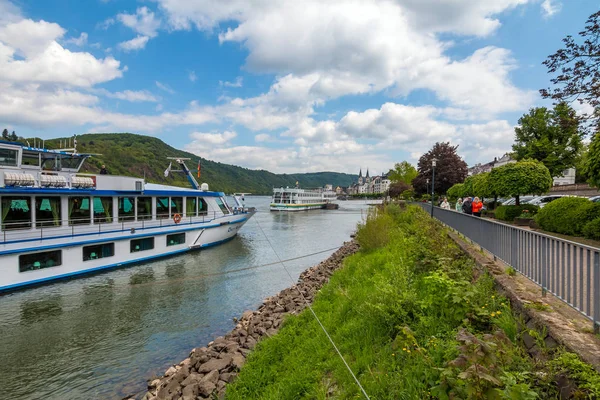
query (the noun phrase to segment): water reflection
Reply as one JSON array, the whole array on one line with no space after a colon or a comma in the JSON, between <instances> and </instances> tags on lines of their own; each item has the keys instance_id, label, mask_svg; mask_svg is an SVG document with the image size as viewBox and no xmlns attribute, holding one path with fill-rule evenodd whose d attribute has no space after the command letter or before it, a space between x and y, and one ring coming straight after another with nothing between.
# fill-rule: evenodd
<instances>
[{"instance_id":1,"label":"water reflection","mask_svg":"<svg viewBox=\"0 0 600 400\"><path fill-rule=\"evenodd\" d=\"M21 323L26 325L40 322L60 316L63 312L62 305L62 299L60 295L52 295L36 300L27 300L21 304Z\"/></svg>"}]
</instances>

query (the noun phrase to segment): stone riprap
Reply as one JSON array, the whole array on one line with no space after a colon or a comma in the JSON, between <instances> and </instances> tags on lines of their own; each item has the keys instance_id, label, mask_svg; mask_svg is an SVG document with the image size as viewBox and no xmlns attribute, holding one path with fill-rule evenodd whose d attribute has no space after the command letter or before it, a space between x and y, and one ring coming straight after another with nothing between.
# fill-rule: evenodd
<instances>
[{"instance_id":1,"label":"stone riprap","mask_svg":"<svg viewBox=\"0 0 600 400\"><path fill-rule=\"evenodd\" d=\"M329 279L334 272L342 266L344 258L356 252L360 246L354 241L347 242L326 260L302 273L296 285L283 290L277 295L267 298L257 310L244 312L239 320L234 319L237 323L234 329L223 337L219 337L204 347L192 349L189 357L180 363L169 368L163 377L152 380L148 386L148 392L143 396L143 400L186 400L211 398L215 395L222 398L227 384L233 381L244 364L247 356L259 341L276 334L286 315L297 314L306 308L306 301L311 302L317 292Z\"/></svg>"}]
</instances>

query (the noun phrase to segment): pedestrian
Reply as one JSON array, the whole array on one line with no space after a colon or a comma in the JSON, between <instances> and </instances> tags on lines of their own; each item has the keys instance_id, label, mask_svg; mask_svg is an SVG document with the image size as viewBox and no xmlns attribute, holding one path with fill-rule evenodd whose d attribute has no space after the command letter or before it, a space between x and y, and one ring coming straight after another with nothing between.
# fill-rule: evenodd
<instances>
[{"instance_id":1,"label":"pedestrian","mask_svg":"<svg viewBox=\"0 0 600 400\"><path fill-rule=\"evenodd\" d=\"M467 197L463 200L462 207L463 213L470 215L472 215L472 202L470 198L468 197Z\"/></svg>"},{"instance_id":2,"label":"pedestrian","mask_svg":"<svg viewBox=\"0 0 600 400\"><path fill-rule=\"evenodd\" d=\"M474 216L481 217L481 211L483 207L483 204L478 197L475 197L473 202L472 205L472 212Z\"/></svg>"},{"instance_id":3,"label":"pedestrian","mask_svg":"<svg viewBox=\"0 0 600 400\"><path fill-rule=\"evenodd\" d=\"M449 202L448 202L446 197L444 197L440 205L442 209L450 210L450 206Z\"/></svg>"},{"instance_id":4,"label":"pedestrian","mask_svg":"<svg viewBox=\"0 0 600 400\"><path fill-rule=\"evenodd\" d=\"M108 174L108 172L105 165L104 164L101 166L100 173L100 174L104 175Z\"/></svg>"},{"instance_id":5,"label":"pedestrian","mask_svg":"<svg viewBox=\"0 0 600 400\"><path fill-rule=\"evenodd\" d=\"M463 202L462 198L459 197L455 205L455 210L460 213L461 211L462 213L462 206Z\"/></svg>"}]
</instances>

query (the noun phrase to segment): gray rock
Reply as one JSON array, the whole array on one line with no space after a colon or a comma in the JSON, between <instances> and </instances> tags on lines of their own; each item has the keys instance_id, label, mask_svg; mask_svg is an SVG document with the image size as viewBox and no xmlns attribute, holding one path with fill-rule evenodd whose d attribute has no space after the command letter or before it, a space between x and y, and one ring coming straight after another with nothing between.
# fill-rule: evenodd
<instances>
[{"instance_id":1,"label":"gray rock","mask_svg":"<svg viewBox=\"0 0 600 400\"><path fill-rule=\"evenodd\" d=\"M205 380L204 380L198 384L198 394L202 396L207 397L211 395L216 388L215 384L209 381Z\"/></svg>"},{"instance_id":2,"label":"gray rock","mask_svg":"<svg viewBox=\"0 0 600 400\"><path fill-rule=\"evenodd\" d=\"M188 397L192 399L196 398L195 397L198 393L198 387L199 387L198 383L194 383L194 384L186 386L183 390L182 395L184 398Z\"/></svg>"},{"instance_id":3,"label":"gray rock","mask_svg":"<svg viewBox=\"0 0 600 400\"><path fill-rule=\"evenodd\" d=\"M220 376L218 371L216 370L214 370L210 372L205 376L204 377L201 382L206 381L216 384Z\"/></svg>"},{"instance_id":4,"label":"gray rock","mask_svg":"<svg viewBox=\"0 0 600 400\"><path fill-rule=\"evenodd\" d=\"M198 372L202 373L206 373L210 372L214 370L221 370L227 368L230 364L232 360L232 356L227 355L220 359L214 358L203 364L198 368Z\"/></svg>"},{"instance_id":5,"label":"gray rock","mask_svg":"<svg viewBox=\"0 0 600 400\"><path fill-rule=\"evenodd\" d=\"M249 349L253 349L255 346L257 342L252 336L249 336L246 340L245 347Z\"/></svg>"},{"instance_id":6,"label":"gray rock","mask_svg":"<svg viewBox=\"0 0 600 400\"><path fill-rule=\"evenodd\" d=\"M186 386L196 383L200 382L203 378L204 375L192 372L182 383L181 381L181 385L185 387Z\"/></svg>"},{"instance_id":7,"label":"gray rock","mask_svg":"<svg viewBox=\"0 0 600 400\"><path fill-rule=\"evenodd\" d=\"M238 370L242 368L242 367L245 363L245 357L240 354L235 354L232 359L232 365Z\"/></svg>"},{"instance_id":8,"label":"gray rock","mask_svg":"<svg viewBox=\"0 0 600 400\"><path fill-rule=\"evenodd\" d=\"M236 375L232 373L227 372L219 375L219 380L223 381L227 383L231 383L235 379Z\"/></svg>"},{"instance_id":9,"label":"gray rock","mask_svg":"<svg viewBox=\"0 0 600 400\"><path fill-rule=\"evenodd\" d=\"M217 391L220 392L224 390L226 386L226 382L219 380L216 386Z\"/></svg>"}]
</instances>

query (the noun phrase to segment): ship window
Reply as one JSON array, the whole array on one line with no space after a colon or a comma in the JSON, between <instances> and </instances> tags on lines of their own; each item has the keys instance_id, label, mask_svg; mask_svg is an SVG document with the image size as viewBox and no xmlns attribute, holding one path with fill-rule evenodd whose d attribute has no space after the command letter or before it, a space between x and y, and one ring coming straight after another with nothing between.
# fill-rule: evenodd
<instances>
[{"instance_id":1,"label":"ship window","mask_svg":"<svg viewBox=\"0 0 600 400\"><path fill-rule=\"evenodd\" d=\"M133 221L135 218L135 197L118 197L118 222L127 221Z\"/></svg>"},{"instance_id":2,"label":"ship window","mask_svg":"<svg viewBox=\"0 0 600 400\"><path fill-rule=\"evenodd\" d=\"M175 234L167 235L166 240L166 242L167 246L171 246L176 245L185 244L186 239L185 237L185 233L177 233L179 234Z\"/></svg>"},{"instance_id":3,"label":"ship window","mask_svg":"<svg viewBox=\"0 0 600 400\"><path fill-rule=\"evenodd\" d=\"M60 249L55 251L51 251L28 254L20 255L19 258L19 272L23 272L59 266L62 264L62 253Z\"/></svg>"},{"instance_id":4,"label":"ship window","mask_svg":"<svg viewBox=\"0 0 600 400\"><path fill-rule=\"evenodd\" d=\"M94 211L94 223L113 223L113 197L93 197Z\"/></svg>"},{"instance_id":5,"label":"ship window","mask_svg":"<svg viewBox=\"0 0 600 400\"><path fill-rule=\"evenodd\" d=\"M17 166L18 150L14 150L10 149L0 148L0 165L5 166Z\"/></svg>"},{"instance_id":6,"label":"ship window","mask_svg":"<svg viewBox=\"0 0 600 400\"><path fill-rule=\"evenodd\" d=\"M197 214L197 198L195 197L187 197L186 200L186 216L190 217L191 216L196 216Z\"/></svg>"},{"instance_id":7,"label":"ship window","mask_svg":"<svg viewBox=\"0 0 600 400\"><path fill-rule=\"evenodd\" d=\"M150 250L154 248L154 239L155 238L151 237L149 238L135 239L130 241L130 252L132 253L142 251Z\"/></svg>"},{"instance_id":8,"label":"ship window","mask_svg":"<svg viewBox=\"0 0 600 400\"><path fill-rule=\"evenodd\" d=\"M138 220L147 220L152 219L152 197L137 197L137 209L138 207L137 216Z\"/></svg>"},{"instance_id":9,"label":"ship window","mask_svg":"<svg viewBox=\"0 0 600 400\"><path fill-rule=\"evenodd\" d=\"M156 218L159 219L169 218L169 198L167 197L157 197L156 200Z\"/></svg>"},{"instance_id":10,"label":"ship window","mask_svg":"<svg viewBox=\"0 0 600 400\"><path fill-rule=\"evenodd\" d=\"M183 213L183 198L181 197L171 197L171 216L175 215L176 214L182 215Z\"/></svg>"},{"instance_id":11,"label":"ship window","mask_svg":"<svg viewBox=\"0 0 600 400\"><path fill-rule=\"evenodd\" d=\"M60 170L60 158L59 158L55 156L51 156L48 158L43 159L42 164L42 168L43 170L56 171Z\"/></svg>"},{"instance_id":12,"label":"ship window","mask_svg":"<svg viewBox=\"0 0 600 400\"><path fill-rule=\"evenodd\" d=\"M84 224L89 224L91 215L90 212L90 197L68 197L69 225Z\"/></svg>"},{"instance_id":13,"label":"ship window","mask_svg":"<svg viewBox=\"0 0 600 400\"><path fill-rule=\"evenodd\" d=\"M2 197L1 202L2 230L19 229L26 229L31 227L31 211L30 207L31 201L30 197Z\"/></svg>"},{"instance_id":14,"label":"ship window","mask_svg":"<svg viewBox=\"0 0 600 400\"><path fill-rule=\"evenodd\" d=\"M219 197L216 197L215 199L218 206L224 214L228 214L230 212L224 203L223 199Z\"/></svg>"},{"instance_id":15,"label":"ship window","mask_svg":"<svg viewBox=\"0 0 600 400\"><path fill-rule=\"evenodd\" d=\"M32 166L39 167L40 165L40 158L39 153L30 152L24 151L22 155L22 163L21 161L22 166Z\"/></svg>"},{"instance_id":16,"label":"ship window","mask_svg":"<svg viewBox=\"0 0 600 400\"><path fill-rule=\"evenodd\" d=\"M94 245L88 246L83 246L83 261L93 260L108 257L114 256L114 243L105 243L103 244Z\"/></svg>"},{"instance_id":17,"label":"ship window","mask_svg":"<svg viewBox=\"0 0 600 400\"><path fill-rule=\"evenodd\" d=\"M60 197L35 197L36 227L46 227L61 226L61 201Z\"/></svg>"},{"instance_id":18,"label":"ship window","mask_svg":"<svg viewBox=\"0 0 600 400\"><path fill-rule=\"evenodd\" d=\"M199 215L207 215L208 213L208 206L204 198L201 197L197 199L199 200L198 209Z\"/></svg>"},{"instance_id":19,"label":"ship window","mask_svg":"<svg viewBox=\"0 0 600 400\"><path fill-rule=\"evenodd\" d=\"M73 169L77 170L79 166L83 160L81 157L63 157L61 160L61 168L64 169Z\"/></svg>"}]
</instances>

